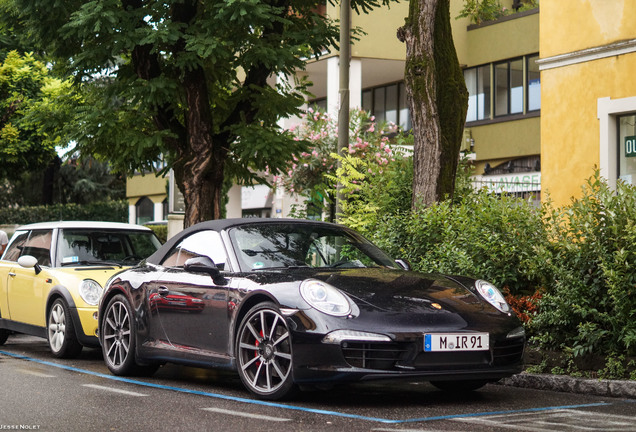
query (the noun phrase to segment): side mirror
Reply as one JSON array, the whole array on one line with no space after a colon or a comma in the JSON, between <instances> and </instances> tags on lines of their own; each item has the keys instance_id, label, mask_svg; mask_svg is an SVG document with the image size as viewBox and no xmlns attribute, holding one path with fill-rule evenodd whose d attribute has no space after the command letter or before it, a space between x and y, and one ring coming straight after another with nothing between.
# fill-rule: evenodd
<instances>
[{"instance_id":1,"label":"side mirror","mask_svg":"<svg viewBox=\"0 0 636 432\"><path fill-rule=\"evenodd\" d=\"M28 268L34 268L36 275L40 273L42 270L38 263L36 258L30 255L24 255L20 257L19 257L17 262L21 267Z\"/></svg>"},{"instance_id":2,"label":"side mirror","mask_svg":"<svg viewBox=\"0 0 636 432\"><path fill-rule=\"evenodd\" d=\"M410 264L407 260L403 259L396 259L395 262L403 269L409 271L412 269Z\"/></svg>"},{"instance_id":3,"label":"side mirror","mask_svg":"<svg viewBox=\"0 0 636 432\"><path fill-rule=\"evenodd\" d=\"M214 262L208 257L202 256L200 257L191 258L185 261L184 265L184 269L188 271L206 273L214 277L218 276L220 273L220 271Z\"/></svg>"}]
</instances>

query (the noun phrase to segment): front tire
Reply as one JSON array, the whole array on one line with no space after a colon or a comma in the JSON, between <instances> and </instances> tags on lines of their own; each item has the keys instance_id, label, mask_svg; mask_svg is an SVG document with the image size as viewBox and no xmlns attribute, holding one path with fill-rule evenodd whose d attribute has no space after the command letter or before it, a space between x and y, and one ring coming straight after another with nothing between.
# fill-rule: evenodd
<instances>
[{"instance_id":1,"label":"front tire","mask_svg":"<svg viewBox=\"0 0 636 432\"><path fill-rule=\"evenodd\" d=\"M82 346L76 339L75 331L73 322L67 303L62 299L58 298L53 303L48 313L47 322L47 337L50 349L54 356L60 358L74 358L78 356L82 350Z\"/></svg>"},{"instance_id":2,"label":"front tire","mask_svg":"<svg viewBox=\"0 0 636 432\"><path fill-rule=\"evenodd\" d=\"M244 317L239 327L235 348L237 359L238 372L243 383L248 390L262 399L275 400L290 396L296 389L292 376L292 369L293 365L291 335L285 319L276 306L271 301L254 306Z\"/></svg>"},{"instance_id":3,"label":"front tire","mask_svg":"<svg viewBox=\"0 0 636 432\"><path fill-rule=\"evenodd\" d=\"M130 375L151 375L157 368L149 366L146 368L142 367L137 364L135 351L136 347L136 335L134 331L133 320L133 312L129 302L125 296L118 294L111 299L105 309L104 317L101 323L100 334L103 356L107 366L113 374L125 376Z\"/></svg>"}]
</instances>

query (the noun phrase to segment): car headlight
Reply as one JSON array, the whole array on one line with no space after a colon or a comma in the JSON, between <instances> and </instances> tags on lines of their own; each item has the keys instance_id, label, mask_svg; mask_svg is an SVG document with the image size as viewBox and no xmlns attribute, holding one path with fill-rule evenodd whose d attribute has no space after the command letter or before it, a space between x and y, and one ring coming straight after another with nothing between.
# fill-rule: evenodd
<instances>
[{"instance_id":1,"label":"car headlight","mask_svg":"<svg viewBox=\"0 0 636 432\"><path fill-rule=\"evenodd\" d=\"M334 316L346 316L350 314L351 310L350 304L344 294L332 286L320 281L312 279L304 280L300 287L300 291L301 295L306 302L314 308L326 314Z\"/></svg>"},{"instance_id":2,"label":"car headlight","mask_svg":"<svg viewBox=\"0 0 636 432\"><path fill-rule=\"evenodd\" d=\"M504 313L509 313L510 308L501 292L492 284L486 281L482 280L477 280L475 283L475 287L481 296L498 310Z\"/></svg>"},{"instance_id":3,"label":"car headlight","mask_svg":"<svg viewBox=\"0 0 636 432\"><path fill-rule=\"evenodd\" d=\"M101 285L97 282L91 279L85 279L80 283L79 288L79 293L81 297L87 304L92 305L97 305L102 293L102 289Z\"/></svg>"}]
</instances>

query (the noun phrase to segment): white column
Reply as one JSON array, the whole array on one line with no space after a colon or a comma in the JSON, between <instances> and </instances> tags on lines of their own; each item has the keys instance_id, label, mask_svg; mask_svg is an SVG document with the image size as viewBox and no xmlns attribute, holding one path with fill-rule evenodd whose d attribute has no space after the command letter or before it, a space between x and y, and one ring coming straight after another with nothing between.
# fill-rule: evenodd
<instances>
[{"instance_id":1,"label":"white column","mask_svg":"<svg viewBox=\"0 0 636 432\"><path fill-rule=\"evenodd\" d=\"M338 57L332 57L327 59L327 112L331 118L335 119L338 117L339 105L339 61Z\"/></svg>"},{"instance_id":2,"label":"white column","mask_svg":"<svg viewBox=\"0 0 636 432\"><path fill-rule=\"evenodd\" d=\"M339 107L339 61L338 57L332 57L327 60L327 112L333 118L337 118ZM350 64L349 81L350 93L349 100L351 109L362 107L362 62L358 59L351 59Z\"/></svg>"},{"instance_id":3,"label":"white column","mask_svg":"<svg viewBox=\"0 0 636 432\"><path fill-rule=\"evenodd\" d=\"M129 223L134 224L136 223L136 209L135 205L129 205L129 214L128 219L129 217Z\"/></svg>"},{"instance_id":4,"label":"white column","mask_svg":"<svg viewBox=\"0 0 636 432\"><path fill-rule=\"evenodd\" d=\"M349 74L350 78L349 82L350 92L350 109L361 108L362 104L362 64L361 60L357 59L351 59L350 64L350 70Z\"/></svg>"},{"instance_id":5,"label":"white column","mask_svg":"<svg viewBox=\"0 0 636 432\"><path fill-rule=\"evenodd\" d=\"M164 219L163 210L163 203L159 202L161 203L154 203L153 220L156 221L160 221Z\"/></svg>"}]
</instances>

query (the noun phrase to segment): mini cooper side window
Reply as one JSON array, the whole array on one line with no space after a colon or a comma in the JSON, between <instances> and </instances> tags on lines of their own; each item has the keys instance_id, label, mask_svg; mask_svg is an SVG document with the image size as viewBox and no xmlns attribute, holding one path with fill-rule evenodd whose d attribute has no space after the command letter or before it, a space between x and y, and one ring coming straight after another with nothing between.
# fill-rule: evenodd
<instances>
[{"instance_id":1,"label":"mini cooper side window","mask_svg":"<svg viewBox=\"0 0 636 432\"><path fill-rule=\"evenodd\" d=\"M220 234L215 231L199 231L185 238L179 243L175 247L161 264L167 267L182 267L187 259L195 257L206 256L213 260L219 269L223 270L227 261L227 257Z\"/></svg>"},{"instance_id":2,"label":"mini cooper side window","mask_svg":"<svg viewBox=\"0 0 636 432\"><path fill-rule=\"evenodd\" d=\"M49 230L35 230L30 232L26 232L19 234L11 244L5 255L5 260L16 261L20 257L26 255L30 255L35 257L41 266L51 266L51 246L52 232Z\"/></svg>"},{"instance_id":3,"label":"mini cooper side window","mask_svg":"<svg viewBox=\"0 0 636 432\"><path fill-rule=\"evenodd\" d=\"M4 260L16 262L20 256L28 237L29 232L26 231L22 232L18 232L13 240L9 246L4 256Z\"/></svg>"}]
</instances>

